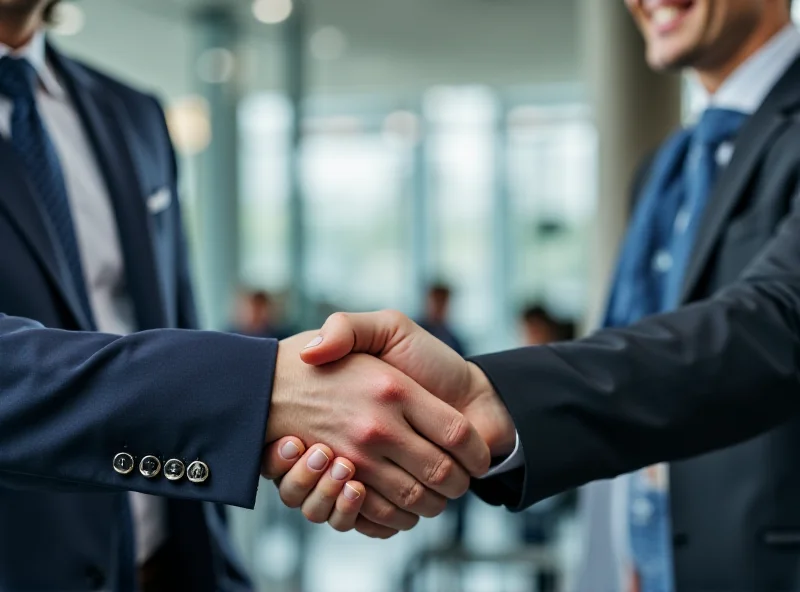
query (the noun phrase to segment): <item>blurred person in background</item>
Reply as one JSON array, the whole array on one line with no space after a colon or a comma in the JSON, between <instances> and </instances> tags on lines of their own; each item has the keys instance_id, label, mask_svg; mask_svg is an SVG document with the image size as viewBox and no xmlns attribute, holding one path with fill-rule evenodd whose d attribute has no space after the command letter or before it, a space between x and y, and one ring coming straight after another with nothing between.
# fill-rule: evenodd
<instances>
[{"instance_id":1,"label":"blurred person in background","mask_svg":"<svg viewBox=\"0 0 800 592\"><path fill-rule=\"evenodd\" d=\"M418 320L418 324L438 339L462 356L466 354L465 346L450 324L449 318L452 295L452 288L446 282L435 282L429 286L426 292L424 316ZM453 523L452 535L449 543L457 548L463 548L465 541L469 498L454 499L448 506L448 514L452 515Z\"/></svg>"},{"instance_id":2,"label":"blurred person in background","mask_svg":"<svg viewBox=\"0 0 800 592\"><path fill-rule=\"evenodd\" d=\"M426 305L424 317L418 320L418 324L430 333L463 356L466 352L463 343L451 326L448 319L452 295L452 290L450 286L442 282L437 282L429 287L426 294Z\"/></svg>"},{"instance_id":3,"label":"blurred person in background","mask_svg":"<svg viewBox=\"0 0 800 592\"><path fill-rule=\"evenodd\" d=\"M574 513L576 502L576 492L570 491L546 499L534 505L523 513L523 540L527 545L554 546L558 538L558 529L563 520ZM520 313L519 320L525 346L535 346L574 339L574 323L564 322L558 319L544 306L537 304L532 304L525 307ZM536 576L536 591L541 592L554 592L559 589L559 580L557 570L547 568L538 570Z\"/></svg>"},{"instance_id":4,"label":"blurred person in background","mask_svg":"<svg viewBox=\"0 0 800 592\"><path fill-rule=\"evenodd\" d=\"M523 335L524 345L530 346L539 345L573 339L575 335L575 324L571 322L564 322L555 317L549 310L540 305L532 304L523 309L520 315L520 323Z\"/></svg>"},{"instance_id":5,"label":"blurred person in background","mask_svg":"<svg viewBox=\"0 0 800 592\"><path fill-rule=\"evenodd\" d=\"M710 295L734 281L772 237L797 188L800 157L800 34L791 22L791 2L784 0L626 0L626 4L645 41L647 63L656 70L686 70L704 98L704 107L695 124L674 134L641 165L633 182L632 199L635 209L621 253L605 319L605 326L624 326L646 317ZM581 504L587 523L585 564L580 590L587 592L626 590L632 592L671 592L675 590L738 590L797 589L800 584L791 574L800 573L800 557L762 539L765 529L795 529L800 522L797 504L787 501L800 496L800 475L779 477L800 463L800 450L793 442L800 437L800 421L748 443L697 458L649 468L614 481L591 484L582 494ZM793 494L777 502L772 493L776 478ZM756 575L750 557L765 556Z\"/></svg>"},{"instance_id":6,"label":"blurred person in background","mask_svg":"<svg viewBox=\"0 0 800 592\"><path fill-rule=\"evenodd\" d=\"M259 290L252 291L248 290L241 290L237 296L235 316L236 322L232 332L253 337L283 339L292 335L292 331L279 321L279 311L272 295L265 291Z\"/></svg>"}]
</instances>

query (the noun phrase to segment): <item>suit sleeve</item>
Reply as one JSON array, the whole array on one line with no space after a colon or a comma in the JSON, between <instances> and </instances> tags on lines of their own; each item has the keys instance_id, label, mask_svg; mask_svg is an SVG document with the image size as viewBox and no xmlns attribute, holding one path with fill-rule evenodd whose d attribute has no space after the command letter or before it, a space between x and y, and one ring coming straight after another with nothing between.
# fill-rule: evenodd
<instances>
[{"instance_id":1,"label":"suit sleeve","mask_svg":"<svg viewBox=\"0 0 800 592\"><path fill-rule=\"evenodd\" d=\"M481 356L472 360L484 370L512 414L525 452L525 467L517 472L473 484L476 492L489 502L519 510L558 492L595 480L609 478L658 462L681 459L744 441L781 424L800 410L800 208L795 197L793 210L766 248L737 282L714 297L664 315L651 317L626 329L604 330L579 341Z\"/></svg>"},{"instance_id":2,"label":"suit sleeve","mask_svg":"<svg viewBox=\"0 0 800 592\"><path fill-rule=\"evenodd\" d=\"M148 331L125 336L46 329L35 321L0 315L0 480L5 487L18 488L137 491L160 496L217 502L250 508L254 507L278 342L210 332L174 330ZM173 483L161 474L149 480L138 471L138 461L145 455L182 460L187 467L194 460L203 461L210 469L206 483L192 484L186 477ZM136 469L127 475L118 474L112 467L114 456L125 451L137 459Z\"/></svg>"}]
</instances>

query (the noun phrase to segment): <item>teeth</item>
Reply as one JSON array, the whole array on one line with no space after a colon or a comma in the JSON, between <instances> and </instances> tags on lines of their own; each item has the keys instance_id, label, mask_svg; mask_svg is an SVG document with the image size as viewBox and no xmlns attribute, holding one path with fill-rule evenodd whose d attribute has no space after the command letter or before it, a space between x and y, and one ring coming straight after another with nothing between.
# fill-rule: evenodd
<instances>
[{"instance_id":1,"label":"teeth","mask_svg":"<svg viewBox=\"0 0 800 592\"><path fill-rule=\"evenodd\" d=\"M668 24L680 16L681 11L677 7L671 6L663 6L654 10L651 17L654 24L660 26Z\"/></svg>"}]
</instances>

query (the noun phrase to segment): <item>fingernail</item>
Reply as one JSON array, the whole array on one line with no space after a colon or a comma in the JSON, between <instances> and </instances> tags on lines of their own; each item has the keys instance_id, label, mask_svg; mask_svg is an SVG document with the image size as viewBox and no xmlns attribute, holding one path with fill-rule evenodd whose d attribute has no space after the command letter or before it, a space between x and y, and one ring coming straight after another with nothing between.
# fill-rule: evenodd
<instances>
[{"instance_id":1,"label":"fingernail","mask_svg":"<svg viewBox=\"0 0 800 592\"><path fill-rule=\"evenodd\" d=\"M349 467L341 463L336 463L331 470L331 475L333 479L338 480L343 480L350 476L351 471Z\"/></svg>"},{"instance_id":2,"label":"fingernail","mask_svg":"<svg viewBox=\"0 0 800 592\"><path fill-rule=\"evenodd\" d=\"M285 460L293 460L299 455L300 451L299 447L292 441L287 441L281 448L279 452L280 456Z\"/></svg>"},{"instance_id":3,"label":"fingernail","mask_svg":"<svg viewBox=\"0 0 800 592\"><path fill-rule=\"evenodd\" d=\"M315 347L321 344L323 340L323 336L319 335L316 337L304 347L304 350L307 349Z\"/></svg>"},{"instance_id":4,"label":"fingernail","mask_svg":"<svg viewBox=\"0 0 800 592\"><path fill-rule=\"evenodd\" d=\"M325 453L321 450L317 449L309 458L307 462L307 466L311 469L315 471L321 471L328 465L329 459Z\"/></svg>"},{"instance_id":5,"label":"fingernail","mask_svg":"<svg viewBox=\"0 0 800 592\"><path fill-rule=\"evenodd\" d=\"M344 495L347 499L352 501L360 498L361 493L357 490L348 484L346 484L344 490Z\"/></svg>"}]
</instances>

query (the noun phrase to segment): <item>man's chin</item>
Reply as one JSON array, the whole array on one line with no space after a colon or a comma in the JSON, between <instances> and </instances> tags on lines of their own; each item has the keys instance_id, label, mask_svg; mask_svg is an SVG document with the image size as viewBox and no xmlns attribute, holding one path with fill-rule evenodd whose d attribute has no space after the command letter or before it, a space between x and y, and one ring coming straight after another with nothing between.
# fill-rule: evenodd
<instances>
[{"instance_id":1,"label":"man's chin","mask_svg":"<svg viewBox=\"0 0 800 592\"><path fill-rule=\"evenodd\" d=\"M650 68L658 72L664 72L677 71L692 66L692 61L691 52L685 51L648 51L647 56L647 62Z\"/></svg>"}]
</instances>

